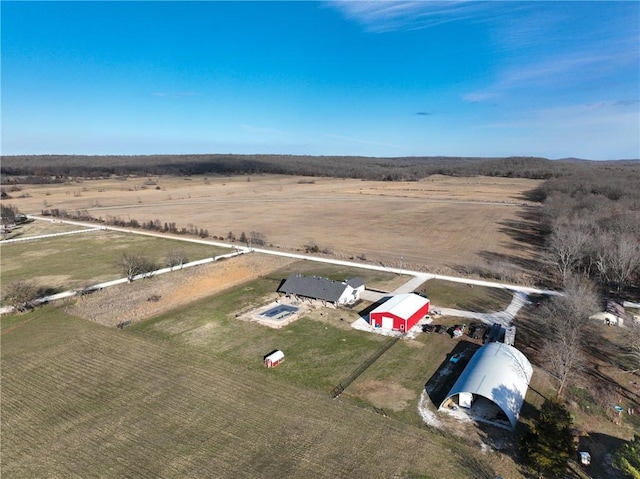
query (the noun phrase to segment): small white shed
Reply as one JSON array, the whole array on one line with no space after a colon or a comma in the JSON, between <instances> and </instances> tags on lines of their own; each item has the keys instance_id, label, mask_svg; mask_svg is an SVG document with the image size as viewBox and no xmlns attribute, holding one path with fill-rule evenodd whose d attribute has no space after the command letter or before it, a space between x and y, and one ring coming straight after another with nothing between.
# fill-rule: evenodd
<instances>
[{"instance_id":1,"label":"small white shed","mask_svg":"<svg viewBox=\"0 0 640 479\"><path fill-rule=\"evenodd\" d=\"M612 325L622 327L624 324L624 318L613 314L609 312L601 312L590 316L591 320L601 321L607 325Z\"/></svg>"},{"instance_id":2,"label":"small white shed","mask_svg":"<svg viewBox=\"0 0 640 479\"><path fill-rule=\"evenodd\" d=\"M265 367L270 368L276 367L284 361L285 357L284 353L280 350L276 350L268 355L264 358L264 363Z\"/></svg>"}]
</instances>

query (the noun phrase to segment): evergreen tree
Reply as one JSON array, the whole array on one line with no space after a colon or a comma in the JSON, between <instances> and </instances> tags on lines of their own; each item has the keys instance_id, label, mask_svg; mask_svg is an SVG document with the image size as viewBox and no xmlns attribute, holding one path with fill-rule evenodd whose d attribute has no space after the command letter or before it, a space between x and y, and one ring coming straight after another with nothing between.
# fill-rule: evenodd
<instances>
[{"instance_id":1,"label":"evergreen tree","mask_svg":"<svg viewBox=\"0 0 640 479\"><path fill-rule=\"evenodd\" d=\"M626 443L617 450L613 455L613 465L618 469L624 473L625 477L633 479L640 479L640 435L634 435L634 439L630 442Z\"/></svg>"},{"instance_id":2,"label":"evergreen tree","mask_svg":"<svg viewBox=\"0 0 640 479\"><path fill-rule=\"evenodd\" d=\"M540 474L561 475L565 472L569 458L575 453L574 437L571 430L572 418L563 404L556 400L548 400L542 405L538 419L531 427L530 431L521 437L521 449L528 464Z\"/></svg>"}]
</instances>

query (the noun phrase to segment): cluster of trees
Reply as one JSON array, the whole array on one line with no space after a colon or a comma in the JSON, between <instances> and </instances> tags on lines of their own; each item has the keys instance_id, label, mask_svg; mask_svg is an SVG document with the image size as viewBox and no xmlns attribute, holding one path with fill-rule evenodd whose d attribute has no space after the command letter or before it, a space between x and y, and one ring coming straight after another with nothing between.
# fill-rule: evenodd
<instances>
[{"instance_id":1,"label":"cluster of trees","mask_svg":"<svg viewBox=\"0 0 640 479\"><path fill-rule=\"evenodd\" d=\"M435 174L455 176L477 176L475 175L545 179L568 176L581 169L594 169L594 163L574 160L551 160L533 157L486 158L458 157L407 157L385 158L332 156L277 155L231 155L212 154L204 155L93 156L49 155L3 156L0 171L3 183L25 182L40 183L60 182L72 177L91 178L110 176L145 175L193 175L198 174L231 175L279 174L318 177L338 177L390 181L413 181ZM632 162L617 162L617 167L635 164ZM603 163L596 168L600 169L611 163Z\"/></svg>"},{"instance_id":2,"label":"cluster of trees","mask_svg":"<svg viewBox=\"0 0 640 479\"><path fill-rule=\"evenodd\" d=\"M123 253L119 259L117 264L123 275L131 280L137 275L149 273L159 269L163 266L170 267L180 266L189 262L186 251L182 248L177 250L170 250L166 255L164 261L164 265L162 265L142 254L136 253Z\"/></svg>"},{"instance_id":3,"label":"cluster of trees","mask_svg":"<svg viewBox=\"0 0 640 479\"><path fill-rule=\"evenodd\" d=\"M587 366L585 351L592 325L589 319L592 314L602 309L602 296L638 297L640 278L640 190L637 183L640 173L639 164L622 162L618 165L598 165L594 168L577 169L574 174L550 178L529 194L529 199L542 201L541 231L545 238L545 253L557 284L561 285L564 295L550 298L539 313L544 320L541 356L543 365L554 379L555 397L542 406L539 419L522 438L521 448L525 459L539 475L561 475L565 472L568 460L575 451L570 431L571 419L562 402L578 372ZM636 436L633 442L627 443L614 454L614 465L629 477L638 477L640 437ZM627 342L624 346L631 372L640 370L640 326L628 321Z\"/></svg>"},{"instance_id":4,"label":"cluster of trees","mask_svg":"<svg viewBox=\"0 0 640 479\"><path fill-rule=\"evenodd\" d=\"M577 451L573 433L573 418L564 404L556 399L551 399L544 402L536 419L532 421L527 431L520 436L520 451L526 464L536 473L537 477L564 477L570 459L575 456ZM640 479L640 435L635 434L633 440L623 443L612 455L612 465L626 477L632 479Z\"/></svg>"},{"instance_id":5,"label":"cluster of trees","mask_svg":"<svg viewBox=\"0 0 640 479\"><path fill-rule=\"evenodd\" d=\"M192 224L178 228L175 222L163 222L158 219L146 221L139 221L133 218L123 219L119 217L109 215L105 218L100 217L96 218L91 215L87 210L68 211L63 209L53 208L41 210L42 216L51 216L66 219L106 224L111 226L137 228L165 233L169 233L189 235L194 235L203 238L217 238L222 241L226 239L233 242L238 241L249 246L267 246L267 237L263 233L256 231L252 231L247 234L243 230L238 237L231 231L227 233L226 237L222 236L218 237L214 236L210 236L208 229L200 228Z\"/></svg>"},{"instance_id":6,"label":"cluster of trees","mask_svg":"<svg viewBox=\"0 0 640 479\"><path fill-rule=\"evenodd\" d=\"M113 216L108 216L104 219L101 217L95 218L86 210L67 211L63 209L53 208L41 210L42 216L51 216L59 218L76 220L80 221L95 222L112 226L138 228L158 232L191 235L195 235L204 238L210 237L208 229L199 228L191 223L185 227L178 228L175 222L162 222L158 219L146 221L141 221L131 218L125 220L119 217Z\"/></svg>"},{"instance_id":7,"label":"cluster of trees","mask_svg":"<svg viewBox=\"0 0 640 479\"><path fill-rule=\"evenodd\" d=\"M606 175L597 176L588 170L572 176L545 182L536 193L543 198L542 231L547 234L546 251L561 284L571 275L582 275L590 278L599 284L605 292L611 291L616 294L624 294L626 289L640 280L640 190L637 183L640 171L626 168L612 168L605 171Z\"/></svg>"}]
</instances>

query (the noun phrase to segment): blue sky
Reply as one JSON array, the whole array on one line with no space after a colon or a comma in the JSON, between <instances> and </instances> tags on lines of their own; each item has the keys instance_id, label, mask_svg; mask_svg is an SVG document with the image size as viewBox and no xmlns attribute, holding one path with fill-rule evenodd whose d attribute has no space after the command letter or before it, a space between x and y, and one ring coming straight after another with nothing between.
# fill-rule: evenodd
<instances>
[{"instance_id":1,"label":"blue sky","mask_svg":"<svg viewBox=\"0 0 640 479\"><path fill-rule=\"evenodd\" d=\"M384 2L354 1L326 2L297 1L287 2L1 2L2 70L1 74L2 154L106 154L255 153L388 156L541 156L549 158L578 157L593 159L640 158L640 2L474 2Z\"/></svg>"}]
</instances>

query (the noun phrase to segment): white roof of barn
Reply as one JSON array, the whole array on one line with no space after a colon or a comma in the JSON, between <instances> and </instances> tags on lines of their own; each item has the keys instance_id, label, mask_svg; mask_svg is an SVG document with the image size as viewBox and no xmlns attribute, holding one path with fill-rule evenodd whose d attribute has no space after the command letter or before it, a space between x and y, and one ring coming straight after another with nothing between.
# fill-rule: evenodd
<instances>
[{"instance_id":1,"label":"white roof of barn","mask_svg":"<svg viewBox=\"0 0 640 479\"><path fill-rule=\"evenodd\" d=\"M279 350L278 350L276 351L275 351L266 357L265 360L276 361L284 358L284 354L283 351Z\"/></svg>"},{"instance_id":2,"label":"white roof of barn","mask_svg":"<svg viewBox=\"0 0 640 479\"><path fill-rule=\"evenodd\" d=\"M466 392L485 397L495 403L506 415L511 425L515 428L532 374L532 366L524 355L517 349L504 343L492 342L480 348L473 356L445 399L442 404L454 395Z\"/></svg>"},{"instance_id":3,"label":"white roof of barn","mask_svg":"<svg viewBox=\"0 0 640 479\"><path fill-rule=\"evenodd\" d=\"M427 304L429 300L422 296L412 293L395 295L372 311L370 314L377 313L387 312L403 319L408 319L418 310Z\"/></svg>"}]
</instances>

